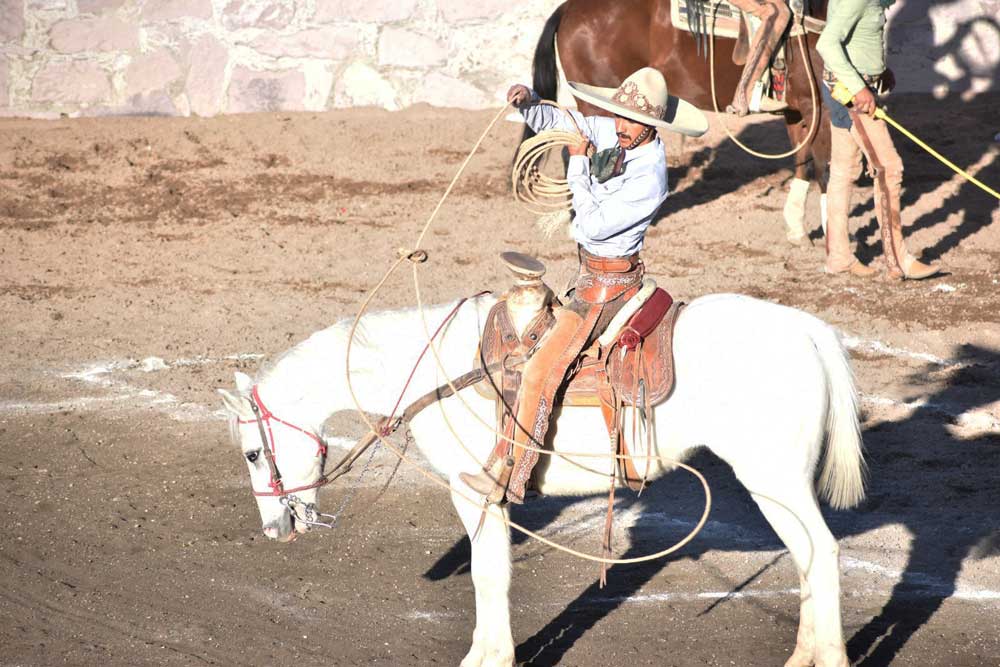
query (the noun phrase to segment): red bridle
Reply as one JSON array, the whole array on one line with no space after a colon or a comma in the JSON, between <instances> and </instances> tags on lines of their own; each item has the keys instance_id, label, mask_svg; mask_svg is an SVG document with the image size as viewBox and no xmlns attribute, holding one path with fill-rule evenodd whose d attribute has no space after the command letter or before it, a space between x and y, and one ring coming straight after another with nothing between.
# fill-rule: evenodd
<instances>
[{"instance_id":1,"label":"red bridle","mask_svg":"<svg viewBox=\"0 0 1000 667\"><path fill-rule=\"evenodd\" d=\"M325 463L327 451L326 443L317 435L292 423L275 416L263 403L259 395L258 388L256 384L252 389L250 398L251 408L254 413L254 420L236 419L241 424L257 423L262 445L262 452L269 467L270 479L269 483L270 491L260 491L252 489L254 495L260 497L281 497L296 492L318 488L327 484L330 480L323 475L314 483L285 490L275 459L277 455L276 444L271 423L273 421L305 434L316 442L318 449L318 454Z\"/></svg>"},{"instance_id":2,"label":"red bridle","mask_svg":"<svg viewBox=\"0 0 1000 667\"><path fill-rule=\"evenodd\" d=\"M267 409L260 398L257 385L253 386L249 400L254 414L254 420L236 419L239 424L257 423L262 445L262 452L269 467L270 474L269 491L252 490L254 495L260 497L285 497L296 492L322 487L350 470L352 465L362 452L380 437L386 437L396 430L404 420L409 421L409 411L402 418L395 418L395 414L406 391L432 341L468 299L468 297L459 300L433 333L421 352L409 375L389 417L381 421L376 431L371 432L359 441L345 457L330 471L322 473L317 481L311 484L284 490L280 471L275 463L276 451L276 443L271 425L273 421L303 433L313 439L316 443L325 469L327 449L326 443L317 435L290 422L280 419ZM438 401L442 395L443 388L439 387L431 395ZM471 298L477 298L490 292L482 291Z\"/></svg>"}]
</instances>

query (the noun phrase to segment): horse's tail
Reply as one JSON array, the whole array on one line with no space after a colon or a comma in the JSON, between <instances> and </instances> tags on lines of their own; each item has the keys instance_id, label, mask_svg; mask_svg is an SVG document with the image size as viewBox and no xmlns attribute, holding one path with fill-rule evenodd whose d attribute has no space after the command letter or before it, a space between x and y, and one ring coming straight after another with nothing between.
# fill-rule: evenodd
<instances>
[{"instance_id":1,"label":"horse's tail","mask_svg":"<svg viewBox=\"0 0 1000 667\"><path fill-rule=\"evenodd\" d=\"M833 508L844 509L855 506L864 499L867 473L858 418L858 398L853 374L846 351L832 328L819 320L815 320L810 334L825 369L828 391L827 438L825 455L818 484L820 494Z\"/></svg>"},{"instance_id":2,"label":"horse's tail","mask_svg":"<svg viewBox=\"0 0 1000 667\"><path fill-rule=\"evenodd\" d=\"M558 91L558 77L555 41L564 5L559 5L547 20L535 49L532 67L533 77L532 86L536 93L543 99L556 100ZM536 133L525 123L521 141L531 138Z\"/></svg>"}]
</instances>

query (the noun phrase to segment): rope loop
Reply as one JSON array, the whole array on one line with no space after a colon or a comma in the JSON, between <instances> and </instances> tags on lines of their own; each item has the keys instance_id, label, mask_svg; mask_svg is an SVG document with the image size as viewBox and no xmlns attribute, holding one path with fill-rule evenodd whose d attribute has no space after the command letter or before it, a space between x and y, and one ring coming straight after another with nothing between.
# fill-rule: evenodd
<instances>
[{"instance_id":1,"label":"rope loop","mask_svg":"<svg viewBox=\"0 0 1000 667\"><path fill-rule=\"evenodd\" d=\"M366 295L350 328L345 355L345 380L350 398L374 437L401 460L412 466L416 472L454 496L481 509L481 501L466 494L423 468L389 440L386 424L375 424L362 407L354 389L351 377L351 352L358 326L374 297L403 262L408 260L412 263L414 291L427 342L426 350L431 352L439 372L450 378L434 341L436 333L432 334L427 320L418 277L417 265L428 260L427 253L419 248L434 219L474 154L493 127L510 107L507 103L487 126L451 181L418 235L414 250L399 249L397 253L398 257L378 283ZM608 565L613 564L639 563L661 558L682 548L698 534L707 521L712 503L710 488L704 476L692 467L668 457L651 455L647 456L635 456L633 460L656 460L687 470L700 481L705 497L704 509L699 520L686 536L670 547L658 552L631 558L614 558L609 556L594 556L555 542L510 520L505 513L486 510L483 514L548 546L578 558ZM613 453L557 452L526 445L526 449L548 456L554 456L587 471L591 469L572 459L620 459L624 456ZM452 379L447 379L447 385L462 405L485 429L496 437L512 442L479 416L460 394ZM443 409L441 415L447 428L464 452L474 459L478 458L462 440ZM573 116L569 115L579 133L568 132L560 139L576 144L584 136ZM541 175L535 170L529 172L533 180L540 180ZM554 102L543 101L543 103L558 106ZM398 418L395 424L397 428L402 422ZM555 146L547 146L543 151Z\"/></svg>"}]
</instances>

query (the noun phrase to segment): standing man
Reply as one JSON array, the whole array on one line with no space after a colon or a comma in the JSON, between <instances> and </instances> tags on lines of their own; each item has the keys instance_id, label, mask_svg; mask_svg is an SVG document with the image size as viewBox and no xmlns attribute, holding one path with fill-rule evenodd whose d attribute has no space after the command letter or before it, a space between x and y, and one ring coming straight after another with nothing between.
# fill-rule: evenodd
<instances>
[{"instance_id":1,"label":"standing man","mask_svg":"<svg viewBox=\"0 0 1000 667\"><path fill-rule=\"evenodd\" d=\"M827 191L826 272L868 277L876 273L875 269L862 264L852 253L848 236L848 212L854 182L861 172L863 152L875 177L875 209L881 232L887 277L891 279L923 279L939 273L941 268L921 263L906 248L902 233L900 200L903 166L884 121L875 118L876 94L890 89L895 84L891 71L886 68L884 34L885 10L895 0L830 0L826 24L816 47L825 62L823 96L831 112L831 132L832 148L829 181ZM852 97L852 106L848 108L832 99L830 92L839 82Z\"/></svg>"},{"instance_id":2,"label":"standing man","mask_svg":"<svg viewBox=\"0 0 1000 667\"><path fill-rule=\"evenodd\" d=\"M494 504L506 499L523 503L525 485L540 454L525 447L543 448L555 396L569 368L583 350L597 338L617 312L640 288L645 268L639 257L646 231L669 194L664 146L656 133L666 130L698 137L709 128L705 116L689 103L668 95L666 81L658 70L646 67L630 75L616 90L570 82L575 97L614 114L614 117L587 117L539 103L538 95L522 84L511 87L507 100L519 107L528 125L537 132L552 129L583 132L578 144L570 147L567 177L575 213L570 232L579 246L580 268L572 298L566 306L554 310L555 321L524 368L511 433L503 434L514 443L502 442L493 463L477 475L460 474L462 481Z\"/></svg>"}]
</instances>

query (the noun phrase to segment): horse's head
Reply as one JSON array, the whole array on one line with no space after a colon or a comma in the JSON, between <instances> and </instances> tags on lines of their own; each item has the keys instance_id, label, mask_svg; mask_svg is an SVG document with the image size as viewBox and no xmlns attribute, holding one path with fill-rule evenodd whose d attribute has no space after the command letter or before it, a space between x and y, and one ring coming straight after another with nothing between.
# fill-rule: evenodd
<instances>
[{"instance_id":1,"label":"horse's head","mask_svg":"<svg viewBox=\"0 0 1000 667\"><path fill-rule=\"evenodd\" d=\"M262 522L263 532L267 537L284 542L292 541L299 532L307 532L310 526L306 521L314 520L318 486L322 484L323 467L326 453L326 444L316 433L304 426L294 424L273 413L264 405L256 388L246 374L236 372L236 393L219 389L225 408L230 416L230 430L249 469L252 490L255 495Z\"/></svg>"}]
</instances>

